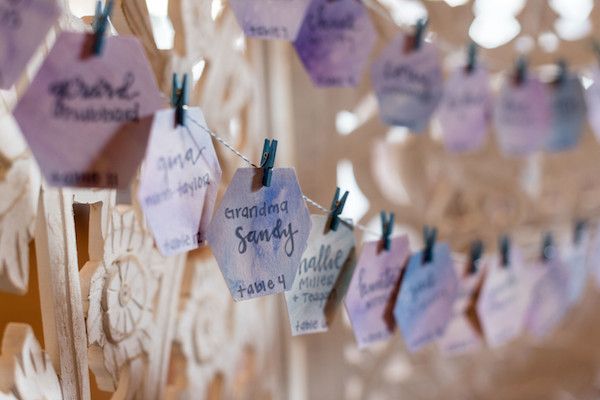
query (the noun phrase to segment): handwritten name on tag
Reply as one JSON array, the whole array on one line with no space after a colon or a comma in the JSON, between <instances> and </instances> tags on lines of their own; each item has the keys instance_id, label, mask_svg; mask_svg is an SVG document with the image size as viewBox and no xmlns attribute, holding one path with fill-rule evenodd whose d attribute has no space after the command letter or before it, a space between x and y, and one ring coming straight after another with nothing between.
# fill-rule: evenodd
<instances>
[{"instance_id":1,"label":"handwritten name on tag","mask_svg":"<svg viewBox=\"0 0 600 400\"><path fill-rule=\"evenodd\" d=\"M16 107L14 114L48 184L55 186L116 188L126 188L137 169L145 151L153 113L163 107L164 103L138 39L124 36L107 37L103 52L98 56L90 54L94 35L84 33L62 32L28 89Z\"/></svg>"},{"instance_id":2,"label":"handwritten name on tag","mask_svg":"<svg viewBox=\"0 0 600 400\"><path fill-rule=\"evenodd\" d=\"M257 168L240 168L235 173L218 209L214 215L208 229L208 240L231 293L235 301L245 300L290 290L299 267L302 256L306 248L311 226L311 219L300 189L295 172L292 168L274 168L270 187L262 187L262 170Z\"/></svg>"},{"instance_id":3,"label":"handwritten name on tag","mask_svg":"<svg viewBox=\"0 0 600 400\"><path fill-rule=\"evenodd\" d=\"M330 231L328 223L329 217L320 215L311 215L312 226L306 251L304 253L291 290L285 292L286 300L292 335L299 335L327 331L334 314L345 295L355 266L356 260L354 255L355 247L355 241L352 228L341 222L336 231Z\"/></svg>"},{"instance_id":4,"label":"handwritten name on tag","mask_svg":"<svg viewBox=\"0 0 600 400\"><path fill-rule=\"evenodd\" d=\"M434 45L424 42L418 50L406 50L408 37L400 33L383 51L371 67L371 78L379 105L381 118L387 125L404 126L415 132L422 132L426 127L433 113L441 99L443 87L443 79L441 67L437 51Z\"/></svg>"},{"instance_id":5,"label":"handwritten name on tag","mask_svg":"<svg viewBox=\"0 0 600 400\"><path fill-rule=\"evenodd\" d=\"M541 148L550 130L550 106L547 87L534 77L528 77L525 81L517 85L509 79L506 80L497 97L494 112L494 120L497 140L503 152L508 155L527 155Z\"/></svg>"},{"instance_id":6,"label":"handwritten name on tag","mask_svg":"<svg viewBox=\"0 0 600 400\"><path fill-rule=\"evenodd\" d=\"M578 77L574 75L568 75L563 81L550 86L550 101L552 110L551 115L551 126L550 133L545 142L545 148L549 151L561 151L570 149L576 146L582 134L586 118L586 106L583 88Z\"/></svg>"},{"instance_id":7,"label":"handwritten name on tag","mask_svg":"<svg viewBox=\"0 0 600 400\"><path fill-rule=\"evenodd\" d=\"M186 125L175 126L175 109L161 110L155 114L139 184L138 199L156 241L157 246L165 257L191 250L205 244L207 228L211 218L221 176L221 170L202 112L196 106L186 110Z\"/></svg>"},{"instance_id":8,"label":"handwritten name on tag","mask_svg":"<svg viewBox=\"0 0 600 400\"><path fill-rule=\"evenodd\" d=\"M229 0L229 3L236 17L246 36L264 39L278 39L292 41L296 39L299 30L307 9L311 0Z\"/></svg>"},{"instance_id":9,"label":"handwritten name on tag","mask_svg":"<svg viewBox=\"0 0 600 400\"><path fill-rule=\"evenodd\" d=\"M434 246L433 253L433 263L422 264L423 253L419 252L412 255L408 263L394 309L394 315L403 337L408 350L414 352L442 337L451 319L454 301L458 293L458 281L448 245L444 243L439 243Z\"/></svg>"},{"instance_id":10,"label":"handwritten name on tag","mask_svg":"<svg viewBox=\"0 0 600 400\"><path fill-rule=\"evenodd\" d=\"M53 0L0 0L0 88L8 89L17 81L37 49L43 41L53 24L57 21L60 11L58 6Z\"/></svg>"},{"instance_id":11,"label":"handwritten name on tag","mask_svg":"<svg viewBox=\"0 0 600 400\"><path fill-rule=\"evenodd\" d=\"M585 96L587 107L588 113L587 111L588 120L597 138L600 140L600 68L597 67L593 69L591 74L594 83L585 90Z\"/></svg>"},{"instance_id":12,"label":"handwritten name on tag","mask_svg":"<svg viewBox=\"0 0 600 400\"><path fill-rule=\"evenodd\" d=\"M371 344L389 339L394 330L395 324L391 310L399 287L401 274L410 252L408 239L406 235L392 238L390 245L390 249L386 251L382 249L381 241L373 241L364 243L356 268L351 280L345 300L345 305L359 349Z\"/></svg>"},{"instance_id":13,"label":"handwritten name on tag","mask_svg":"<svg viewBox=\"0 0 600 400\"><path fill-rule=\"evenodd\" d=\"M478 150L484 145L491 116L492 98L488 72L483 67L479 67L468 73L464 68L457 69L449 78L446 83L443 97L438 109L437 114L442 132L443 141L447 150L454 152L464 152Z\"/></svg>"},{"instance_id":14,"label":"handwritten name on tag","mask_svg":"<svg viewBox=\"0 0 600 400\"><path fill-rule=\"evenodd\" d=\"M300 59L315 85L324 87L341 86L357 86L376 39L376 33L365 7L361 2L354 0L312 0L294 45Z\"/></svg>"}]
</instances>

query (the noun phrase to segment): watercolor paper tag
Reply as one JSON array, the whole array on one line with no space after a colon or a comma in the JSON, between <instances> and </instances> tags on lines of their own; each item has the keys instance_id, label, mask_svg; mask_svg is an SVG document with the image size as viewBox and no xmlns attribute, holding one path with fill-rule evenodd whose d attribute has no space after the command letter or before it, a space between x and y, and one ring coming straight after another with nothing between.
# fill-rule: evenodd
<instances>
[{"instance_id":1,"label":"watercolor paper tag","mask_svg":"<svg viewBox=\"0 0 600 400\"><path fill-rule=\"evenodd\" d=\"M400 33L383 51L382 53L372 65L371 74L372 83L378 100L381 118L387 125L404 126L415 132L421 132L426 129L428 122L441 99L443 88L443 77L439 57L435 46L424 41L419 50L407 50L408 36Z\"/></svg>"},{"instance_id":2,"label":"watercolor paper tag","mask_svg":"<svg viewBox=\"0 0 600 400\"><path fill-rule=\"evenodd\" d=\"M484 145L488 130L491 114L492 99L488 71L482 67L478 67L469 73L463 68L456 69L446 82L443 97L438 109L437 114L442 132L442 137L446 150L453 152L462 152L478 150Z\"/></svg>"},{"instance_id":3,"label":"watercolor paper tag","mask_svg":"<svg viewBox=\"0 0 600 400\"><path fill-rule=\"evenodd\" d=\"M592 72L592 78L594 83L589 87L585 91L585 95L587 107L588 113L587 111L588 120L597 138L600 140L600 68L596 67Z\"/></svg>"},{"instance_id":4,"label":"watercolor paper tag","mask_svg":"<svg viewBox=\"0 0 600 400\"><path fill-rule=\"evenodd\" d=\"M295 172L292 168L276 168L272 170L272 179L270 188L262 186L263 171L259 168L240 168L235 173L218 209L214 215L208 229L208 240L217 261L234 300L238 301L283 292L291 289L305 249L311 228L311 219L300 189Z\"/></svg>"},{"instance_id":5,"label":"watercolor paper tag","mask_svg":"<svg viewBox=\"0 0 600 400\"><path fill-rule=\"evenodd\" d=\"M246 36L264 39L277 39L291 41L295 40L308 7L311 1L309 0L229 0L229 4L234 13L239 24L242 28Z\"/></svg>"},{"instance_id":6,"label":"watercolor paper tag","mask_svg":"<svg viewBox=\"0 0 600 400\"><path fill-rule=\"evenodd\" d=\"M16 107L14 114L47 182L53 186L116 188L127 188L144 155L153 114L165 105L141 46L137 38L124 36L106 37L102 54L97 56L91 53L94 34L62 32L28 89Z\"/></svg>"},{"instance_id":7,"label":"watercolor paper tag","mask_svg":"<svg viewBox=\"0 0 600 400\"><path fill-rule=\"evenodd\" d=\"M391 238L389 251L383 250L381 241L371 241L363 244L361 253L345 299L345 305L359 349L371 344L388 339L393 333L395 326L392 309L399 287L401 274L410 253L407 235Z\"/></svg>"},{"instance_id":8,"label":"watercolor paper tag","mask_svg":"<svg viewBox=\"0 0 600 400\"><path fill-rule=\"evenodd\" d=\"M312 0L294 45L298 55L315 85L322 87L345 87L358 85L362 74L376 39L376 33L366 9L362 2L354 0Z\"/></svg>"},{"instance_id":9,"label":"watercolor paper tag","mask_svg":"<svg viewBox=\"0 0 600 400\"><path fill-rule=\"evenodd\" d=\"M418 252L412 255L408 263L394 309L394 315L409 352L414 352L442 337L451 318L454 302L458 293L458 280L448 244L438 242L433 249L433 261L424 265L422 262L423 252Z\"/></svg>"},{"instance_id":10,"label":"watercolor paper tag","mask_svg":"<svg viewBox=\"0 0 600 400\"><path fill-rule=\"evenodd\" d=\"M0 0L0 88L7 89L11 87L21 75L37 49L42 43L51 27L57 20L60 14L60 9L54 0Z\"/></svg>"},{"instance_id":11,"label":"watercolor paper tag","mask_svg":"<svg viewBox=\"0 0 600 400\"><path fill-rule=\"evenodd\" d=\"M545 145L546 150L551 151L561 151L570 149L576 146L583 133L584 126L586 119L586 108L583 87L577 76L569 75L562 82L550 85L550 101L552 109L551 126L550 133L546 140Z\"/></svg>"},{"instance_id":12,"label":"watercolor paper tag","mask_svg":"<svg viewBox=\"0 0 600 400\"><path fill-rule=\"evenodd\" d=\"M507 155L515 156L522 155L527 155L541 148L550 130L550 106L547 88L536 78L528 77L525 81L517 85L510 79L506 80L496 100L494 112L494 119L497 141L502 151Z\"/></svg>"},{"instance_id":13,"label":"watercolor paper tag","mask_svg":"<svg viewBox=\"0 0 600 400\"><path fill-rule=\"evenodd\" d=\"M175 126L175 109L159 110L154 117L144 163L141 171L138 194L138 199L161 254L169 256L195 249L204 244L206 240L206 231L211 218L221 176L221 170L201 109L194 107L186 109L186 124Z\"/></svg>"},{"instance_id":14,"label":"watercolor paper tag","mask_svg":"<svg viewBox=\"0 0 600 400\"><path fill-rule=\"evenodd\" d=\"M568 302L570 306L578 302L582 295L586 287L588 272L588 262L587 264L588 251L590 240L588 232L584 232L581 237L578 243L571 243L565 252L564 262L566 270L568 274Z\"/></svg>"},{"instance_id":15,"label":"watercolor paper tag","mask_svg":"<svg viewBox=\"0 0 600 400\"><path fill-rule=\"evenodd\" d=\"M342 221L336 231L330 231L329 226L330 217L322 215L311 215L312 225L306 251L304 253L291 290L285 292L286 300L292 334L293 336L327 331L334 314L345 295L356 263L354 234L352 228Z\"/></svg>"}]
</instances>

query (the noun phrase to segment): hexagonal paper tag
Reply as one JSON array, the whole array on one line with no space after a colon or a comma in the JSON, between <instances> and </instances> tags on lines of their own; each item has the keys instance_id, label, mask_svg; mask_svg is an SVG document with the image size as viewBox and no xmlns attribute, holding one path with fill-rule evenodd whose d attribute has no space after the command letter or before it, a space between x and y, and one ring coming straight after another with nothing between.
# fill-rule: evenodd
<instances>
[{"instance_id":1,"label":"hexagonal paper tag","mask_svg":"<svg viewBox=\"0 0 600 400\"><path fill-rule=\"evenodd\" d=\"M322 215L311 215L312 226L306 251L304 253L291 290L285 293L286 300L292 334L297 335L327 331L338 305L344 297L355 267L355 242L353 229L342 221L335 232L329 229L329 217Z\"/></svg>"},{"instance_id":2,"label":"hexagonal paper tag","mask_svg":"<svg viewBox=\"0 0 600 400\"><path fill-rule=\"evenodd\" d=\"M484 145L491 119L492 97L488 73L485 68L480 66L469 72L462 67L453 72L446 82L442 99L437 111L437 115L442 133L442 138L446 149L452 152L462 152L478 150Z\"/></svg>"},{"instance_id":3,"label":"hexagonal paper tag","mask_svg":"<svg viewBox=\"0 0 600 400\"><path fill-rule=\"evenodd\" d=\"M13 112L45 178L50 185L57 186L113 188L126 188L135 173L144 154L153 113L165 105L141 46L137 38L124 36L106 37L102 55L92 55L93 34L62 32L31 84Z\"/></svg>"},{"instance_id":4,"label":"hexagonal paper tag","mask_svg":"<svg viewBox=\"0 0 600 400\"><path fill-rule=\"evenodd\" d=\"M208 229L208 240L233 298L237 301L283 292L291 288L303 254L306 248L311 225L310 216L302 195L295 172L292 168L276 168L272 170L272 179L270 188L262 186L263 171L259 168L240 168L235 173L218 209L214 215Z\"/></svg>"},{"instance_id":5,"label":"hexagonal paper tag","mask_svg":"<svg viewBox=\"0 0 600 400\"><path fill-rule=\"evenodd\" d=\"M587 114L589 123L591 126L597 138L600 139L600 68L595 67L591 73L592 77L594 83L585 90L585 95L588 112Z\"/></svg>"},{"instance_id":6,"label":"hexagonal paper tag","mask_svg":"<svg viewBox=\"0 0 600 400\"><path fill-rule=\"evenodd\" d=\"M494 122L496 130L496 136L499 146L506 155L527 155L541 148L549 132L550 126L550 106L547 89L544 84L534 77L528 77L525 81L519 84L514 83L511 78L506 80L496 99L494 113Z\"/></svg>"},{"instance_id":7,"label":"hexagonal paper tag","mask_svg":"<svg viewBox=\"0 0 600 400\"><path fill-rule=\"evenodd\" d=\"M164 256L170 256L197 248L205 243L207 228L213 213L214 205L221 177L221 169L202 113L199 108L193 107L186 111L186 125L175 126L175 110L168 109L157 112L153 122L145 158L140 175L138 199L150 228L155 238L157 246Z\"/></svg>"},{"instance_id":8,"label":"hexagonal paper tag","mask_svg":"<svg viewBox=\"0 0 600 400\"><path fill-rule=\"evenodd\" d=\"M407 349L411 352L415 352L426 345L439 339L444 333L452 316L453 305L458 293L458 281L448 245L444 243L437 243L433 249L433 262L422 264L423 252L416 253L410 258L394 308L394 316L403 336Z\"/></svg>"},{"instance_id":9,"label":"hexagonal paper tag","mask_svg":"<svg viewBox=\"0 0 600 400\"><path fill-rule=\"evenodd\" d=\"M401 274L410 253L407 235L392 238L389 251L383 250L381 241L364 242L362 250L345 299L345 307L350 319L355 338L359 348L364 348L371 344L389 339L393 332L396 325L391 311L399 286Z\"/></svg>"},{"instance_id":10,"label":"hexagonal paper tag","mask_svg":"<svg viewBox=\"0 0 600 400\"><path fill-rule=\"evenodd\" d=\"M300 59L315 85L324 87L357 86L376 39L376 33L365 6L360 1L352 0L312 0L294 45Z\"/></svg>"},{"instance_id":11,"label":"hexagonal paper tag","mask_svg":"<svg viewBox=\"0 0 600 400\"><path fill-rule=\"evenodd\" d=\"M309 0L229 0L229 4L233 11L239 24L242 28L246 36L264 39L278 39L292 41L296 39L307 9L311 1Z\"/></svg>"},{"instance_id":12,"label":"hexagonal paper tag","mask_svg":"<svg viewBox=\"0 0 600 400\"><path fill-rule=\"evenodd\" d=\"M443 84L442 70L437 50L433 44L423 42L418 50L409 49L408 45L412 42L407 35L401 33L386 47L372 65L371 72L371 79L379 105L381 118L387 125L404 126L415 132L421 132L425 129L442 96Z\"/></svg>"},{"instance_id":13,"label":"hexagonal paper tag","mask_svg":"<svg viewBox=\"0 0 600 400\"><path fill-rule=\"evenodd\" d=\"M549 151L561 151L568 150L576 146L583 133L584 126L586 119L586 106L583 87L579 79L576 75L569 75L561 82L550 85L551 123L551 127L549 135L546 139L545 144L545 149Z\"/></svg>"},{"instance_id":14,"label":"hexagonal paper tag","mask_svg":"<svg viewBox=\"0 0 600 400\"><path fill-rule=\"evenodd\" d=\"M7 89L13 85L23 72L27 64L43 41L51 27L57 20L60 14L60 9L54 0L0 0L0 88Z\"/></svg>"}]
</instances>

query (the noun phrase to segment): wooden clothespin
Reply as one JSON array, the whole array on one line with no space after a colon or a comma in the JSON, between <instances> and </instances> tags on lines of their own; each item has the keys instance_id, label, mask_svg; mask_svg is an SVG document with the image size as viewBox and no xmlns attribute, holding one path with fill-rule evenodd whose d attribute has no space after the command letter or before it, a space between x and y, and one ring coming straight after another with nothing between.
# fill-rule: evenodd
<instances>
[{"instance_id":1,"label":"wooden clothespin","mask_svg":"<svg viewBox=\"0 0 600 400\"><path fill-rule=\"evenodd\" d=\"M433 262L433 249L436 241L437 233L437 229L434 227L430 227L425 225L423 230L424 238L424 244L425 244L423 252L422 263L423 265Z\"/></svg>"},{"instance_id":2,"label":"wooden clothespin","mask_svg":"<svg viewBox=\"0 0 600 400\"><path fill-rule=\"evenodd\" d=\"M470 42L470 43L468 47L467 54L466 72L470 74L471 73L475 70L477 63L477 58L478 48L474 41Z\"/></svg>"},{"instance_id":3,"label":"wooden clothespin","mask_svg":"<svg viewBox=\"0 0 600 400\"><path fill-rule=\"evenodd\" d=\"M108 24L108 19L112 11L113 5L113 0L108 0L103 11L101 1L99 0L96 5L95 16L93 25L94 33L94 37L93 46L92 50L94 55L101 55L105 40L105 34Z\"/></svg>"},{"instance_id":4,"label":"wooden clothespin","mask_svg":"<svg viewBox=\"0 0 600 400\"><path fill-rule=\"evenodd\" d=\"M521 85L527 78L527 61L525 57L520 55L517 59L515 66L515 71L514 80L517 85Z\"/></svg>"},{"instance_id":5,"label":"wooden clothespin","mask_svg":"<svg viewBox=\"0 0 600 400\"><path fill-rule=\"evenodd\" d=\"M271 184L272 170L274 166L275 159L277 147L277 140L273 139L274 140L265 139L263 147L262 156L260 166L263 170L263 174L262 185L269 188Z\"/></svg>"},{"instance_id":6,"label":"wooden clothespin","mask_svg":"<svg viewBox=\"0 0 600 400\"><path fill-rule=\"evenodd\" d=\"M551 260L553 258L554 254L554 241L552 233L548 232L546 232L543 237L542 245L541 250L541 259L543 262L547 262Z\"/></svg>"},{"instance_id":7,"label":"wooden clothespin","mask_svg":"<svg viewBox=\"0 0 600 400\"><path fill-rule=\"evenodd\" d=\"M500 243L499 247L500 251L501 265L503 268L507 268L510 264L510 239L508 235L505 234L500 237Z\"/></svg>"},{"instance_id":8,"label":"wooden clothespin","mask_svg":"<svg viewBox=\"0 0 600 400\"><path fill-rule=\"evenodd\" d=\"M342 212L349 194L347 190L340 199L340 189L341 188L337 187L332 202L330 214L330 226L329 226L332 231L337 231L340 221L339 214L340 216Z\"/></svg>"},{"instance_id":9,"label":"wooden clothespin","mask_svg":"<svg viewBox=\"0 0 600 400\"><path fill-rule=\"evenodd\" d=\"M415 28L413 49L415 50L419 50L422 44L423 39L428 23L428 19L426 18L420 18L417 22Z\"/></svg>"},{"instance_id":10,"label":"wooden clothespin","mask_svg":"<svg viewBox=\"0 0 600 400\"><path fill-rule=\"evenodd\" d=\"M178 82L178 77L176 73L173 74L172 84L171 105L176 108L175 115L175 122L176 126L185 126L185 106L187 106L189 94L187 82L188 75L184 73L182 81L180 86Z\"/></svg>"},{"instance_id":11,"label":"wooden clothespin","mask_svg":"<svg viewBox=\"0 0 600 400\"><path fill-rule=\"evenodd\" d=\"M484 249L484 243L480 240L475 240L471 245L470 254L468 274L471 275L477 273L479 263L483 255Z\"/></svg>"},{"instance_id":12,"label":"wooden clothespin","mask_svg":"<svg viewBox=\"0 0 600 400\"><path fill-rule=\"evenodd\" d=\"M391 239L390 239L393 229L395 216L393 212L389 212L389 218L385 211L381 211L380 216L381 216L382 230L382 237L383 249L387 251L390 250L391 244Z\"/></svg>"}]
</instances>

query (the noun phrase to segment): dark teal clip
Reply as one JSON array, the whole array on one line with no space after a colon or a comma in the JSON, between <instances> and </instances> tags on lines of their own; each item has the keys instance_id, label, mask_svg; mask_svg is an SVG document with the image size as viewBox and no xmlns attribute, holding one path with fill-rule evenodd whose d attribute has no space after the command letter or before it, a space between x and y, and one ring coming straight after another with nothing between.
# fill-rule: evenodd
<instances>
[{"instance_id":1,"label":"dark teal clip","mask_svg":"<svg viewBox=\"0 0 600 400\"><path fill-rule=\"evenodd\" d=\"M587 227L587 221L583 220L578 220L575 224L574 230L573 243L576 245L580 244L583 237L583 235Z\"/></svg>"},{"instance_id":2,"label":"dark teal clip","mask_svg":"<svg viewBox=\"0 0 600 400\"><path fill-rule=\"evenodd\" d=\"M428 23L428 19L426 18L420 18L417 22L415 27L414 40L414 49L417 50L421 47L426 28L427 28Z\"/></svg>"},{"instance_id":3,"label":"dark teal clip","mask_svg":"<svg viewBox=\"0 0 600 400\"><path fill-rule=\"evenodd\" d=\"M564 59L560 59L557 63L558 72L555 81L556 84L561 84L565 82L568 76L568 70L567 63Z\"/></svg>"},{"instance_id":4,"label":"dark teal clip","mask_svg":"<svg viewBox=\"0 0 600 400\"><path fill-rule=\"evenodd\" d=\"M272 170L274 166L275 159L277 147L277 140L273 139L274 140L265 139L263 147L262 157L261 161L260 166L263 170L263 174L262 183L264 187L270 187L271 183L272 174Z\"/></svg>"},{"instance_id":5,"label":"dark teal clip","mask_svg":"<svg viewBox=\"0 0 600 400\"><path fill-rule=\"evenodd\" d=\"M468 274L471 275L477 273L479 263L483 255L484 249L484 243L480 240L475 240L471 245L470 252L470 256Z\"/></svg>"},{"instance_id":6,"label":"dark teal clip","mask_svg":"<svg viewBox=\"0 0 600 400\"><path fill-rule=\"evenodd\" d=\"M473 42L472 41L469 45L467 52L467 58L466 71L467 73L471 73L475 70L477 63L477 57L478 49L477 45Z\"/></svg>"},{"instance_id":7,"label":"dark teal clip","mask_svg":"<svg viewBox=\"0 0 600 400\"><path fill-rule=\"evenodd\" d=\"M519 85L523 83L527 78L527 61L525 57L523 56L519 56L516 62L515 69L515 75L514 80L517 85Z\"/></svg>"},{"instance_id":8,"label":"dark teal clip","mask_svg":"<svg viewBox=\"0 0 600 400\"><path fill-rule=\"evenodd\" d=\"M101 55L105 40L105 34L108 24L108 19L112 11L113 5L113 0L108 0L103 11L101 1L98 1L96 5L95 16L93 25L94 31L94 39L93 46L92 50L94 55Z\"/></svg>"},{"instance_id":9,"label":"dark teal clip","mask_svg":"<svg viewBox=\"0 0 600 400\"><path fill-rule=\"evenodd\" d=\"M181 85L179 85L178 78L177 74L174 72L172 80L171 106L176 107L175 114L175 122L176 126L185 126L185 106L187 106L189 94L187 82L188 77L185 73L182 80Z\"/></svg>"},{"instance_id":10,"label":"dark teal clip","mask_svg":"<svg viewBox=\"0 0 600 400\"><path fill-rule=\"evenodd\" d=\"M381 216L382 230L382 241L384 250L390 250L391 244L391 240L390 238L393 230L395 217L394 213L392 212L389 213L389 219L385 211L381 211L380 216Z\"/></svg>"},{"instance_id":11,"label":"dark teal clip","mask_svg":"<svg viewBox=\"0 0 600 400\"><path fill-rule=\"evenodd\" d=\"M544 262L550 261L553 258L554 254L554 241L552 233L548 232L544 234L542 243L541 254L541 260Z\"/></svg>"},{"instance_id":12,"label":"dark teal clip","mask_svg":"<svg viewBox=\"0 0 600 400\"><path fill-rule=\"evenodd\" d=\"M340 200L340 189L338 186L337 188L332 202L330 214L331 216L330 229L336 232L340 222L339 214L340 216L342 212L349 194L348 190L344 194Z\"/></svg>"},{"instance_id":13,"label":"dark teal clip","mask_svg":"<svg viewBox=\"0 0 600 400\"><path fill-rule=\"evenodd\" d=\"M500 244L499 246L500 250L501 266L505 268L507 268L510 264L510 240L509 236L505 234L500 237Z\"/></svg>"},{"instance_id":14,"label":"dark teal clip","mask_svg":"<svg viewBox=\"0 0 600 400\"><path fill-rule=\"evenodd\" d=\"M425 225L423 230L424 240L424 244L425 244L423 252L422 260L422 264L427 264L433 262L433 249L436 241L437 233L437 229L434 227L430 227Z\"/></svg>"}]
</instances>

